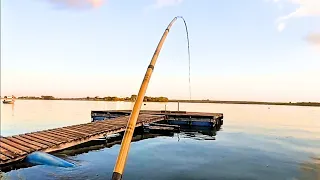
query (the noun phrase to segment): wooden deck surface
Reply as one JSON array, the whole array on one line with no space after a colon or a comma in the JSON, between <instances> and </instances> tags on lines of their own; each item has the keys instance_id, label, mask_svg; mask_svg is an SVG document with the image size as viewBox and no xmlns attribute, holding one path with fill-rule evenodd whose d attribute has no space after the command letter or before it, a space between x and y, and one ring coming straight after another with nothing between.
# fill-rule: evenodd
<instances>
[{"instance_id":1,"label":"wooden deck surface","mask_svg":"<svg viewBox=\"0 0 320 180\"><path fill-rule=\"evenodd\" d=\"M125 131L127 123L129 116L121 116L123 117L118 117L111 120L100 121L70 126L23 134L7 137L0 137L0 167L9 163L21 160L31 153L35 151L52 152L60 150L93 140L104 136L109 135L120 132ZM142 125L145 123L150 123L159 121L164 120L165 116L163 115L140 114L137 121L137 127Z\"/></svg>"}]
</instances>

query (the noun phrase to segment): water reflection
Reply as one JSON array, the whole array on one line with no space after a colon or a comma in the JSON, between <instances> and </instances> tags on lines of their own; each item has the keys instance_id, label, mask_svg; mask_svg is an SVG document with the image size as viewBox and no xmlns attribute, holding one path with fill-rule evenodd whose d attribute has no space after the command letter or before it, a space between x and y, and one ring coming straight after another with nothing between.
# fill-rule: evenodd
<instances>
[{"instance_id":1,"label":"water reflection","mask_svg":"<svg viewBox=\"0 0 320 180\"><path fill-rule=\"evenodd\" d=\"M195 127L191 128L181 126L181 133L164 133L160 134L150 133L145 133L141 127L136 129L132 141L133 143L139 141L161 137L177 137L179 143L180 139L204 140L215 140L216 138L217 131L219 131L220 127L211 128L205 127ZM106 139L99 139L71 147L67 149L53 153L52 154L75 164L80 164L81 162L73 158L78 155L87 153L92 151L98 151L107 148L111 148L116 145L120 145L123 137L123 133L118 133L117 135L110 137ZM33 165L23 162L18 163L14 164L4 167L0 167L2 172L8 172L14 169L14 170L31 167Z\"/></svg>"},{"instance_id":2,"label":"water reflection","mask_svg":"<svg viewBox=\"0 0 320 180\"><path fill-rule=\"evenodd\" d=\"M154 180L167 179L259 179L263 180L276 179L299 180L306 179L314 180L319 179L320 135L320 107L314 107L245 105L180 103L180 110L202 112L224 112L224 124L222 129L215 131L200 129L195 130L191 129L184 130L180 133L165 135L137 134L131 148L125 175L129 179L150 179ZM13 106L1 104L1 135L6 136L59 127L90 122L90 110L132 109L133 103L129 103L82 101L33 101L17 100ZM115 161L119 151L120 138L112 142L95 142L87 147L77 148L78 152L74 151L57 152L58 155L66 159L70 159L81 166L71 170L40 166L10 171L5 175L11 179L19 179L20 175L25 177L21 179L107 179L111 177ZM148 102L142 108L146 110L177 110L177 103L154 103Z\"/></svg>"},{"instance_id":3,"label":"water reflection","mask_svg":"<svg viewBox=\"0 0 320 180\"><path fill-rule=\"evenodd\" d=\"M217 132L222 128L220 127L211 128L203 127L196 127L192 128L188 127L181 127L181 132L179 133L164 133L160 134L150 133L145 133L142 128L138 128L136 129L133 137L132 142L137 142L143 140L155 138L160 137L178 137L178 139L183 138L187 139L187 138L195 140L215 140ZM95 151L100 150L106 148L111 148L115 145L120 145L123 137L123 132L121 135L120 132L118 136L111 137L106 140L95 140L66 149L57 153L53 154L62 158L70 156L74 156L79 154L86 153L90 151Z\"/></svg>"},{"instance_id":4,"label":"water reflection","mask_svg":"<svg viewBox=\"0 0 320 180\"><path fill-rule=\"evenodd\" d=\"M13 103L12 105L11 103L12 109L12 116L14 116L14 109L15 103Z\"/></svg>"},{"instance_id":5,"label":"water reflection","mask_svg":"<svg viewBox=\"0 0 320 180\"><path fill-rule=\"evenodd\" d=\"M187 127L183 127L182 125L181 129L181 133L178 133L178 141L180 141L180 139L186 138L196 140L216 140L216 136L218 130L219 131L221 127L219 127L221 126L212 128L204 127L191 127L193 128Z\"/></svg>"},{"instance_id":6,"label":"water reflection","mask_svg":"<svg viewBox=\"0 0 320 180\"><path fill-rule=\"evenodd\" d=\"M300 164L300 175L299 179L310 179L319 180L320 178L320 157L311 157L309 161Z\"/></svg>"}]
</instances>

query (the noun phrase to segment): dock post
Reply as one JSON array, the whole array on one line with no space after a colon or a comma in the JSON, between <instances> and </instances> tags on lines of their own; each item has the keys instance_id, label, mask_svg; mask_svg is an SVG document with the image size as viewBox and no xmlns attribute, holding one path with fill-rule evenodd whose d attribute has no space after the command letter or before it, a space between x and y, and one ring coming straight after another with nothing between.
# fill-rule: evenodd
<instances>
[{"instance_id":1,"label":"dock post","mask_svg":"<svg viewBox=\"0 0 320 180\"><path fill-rule=\"evenodd\" d=\"M178 102L178 112L179 110L179 100Z\"/></svg>"}]
</instances>

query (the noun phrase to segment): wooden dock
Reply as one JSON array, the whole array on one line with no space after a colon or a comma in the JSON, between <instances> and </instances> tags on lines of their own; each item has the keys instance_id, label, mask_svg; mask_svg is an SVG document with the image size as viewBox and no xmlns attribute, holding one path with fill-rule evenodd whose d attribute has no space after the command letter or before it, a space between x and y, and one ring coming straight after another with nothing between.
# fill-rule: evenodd
<instances>
[{"instance_id":1,"label":"wooden dock","mask_svg":"<svg viewBox=\"0 0 320 180\"><path fill-rule=\"evenodd\" d=\"M223 124L223 114L221 113L215 113L197 112L175 111L157 111L143 110L139 112L141 113L139 114L147 114L160 115L165 116L165 119L167 123L172 124L192 126L206 126L208 127L219 126ZM106 110L104 111L91 111L91 117L92 121L99 121L103 120L116 118L118 117L130 115L131 111L132 110Z\"/></svg>"},{"instance_id":2,"label":"wooden dock","mask_svg":"<svg viewBox=\"0 0 320 180\"><path fill-rule=\"evenodd\" d=\"M140 114L147 114L160 115L164 115L166 118L166 120L171 119L177 120L178 119L190 120L191 119L194 121L201 120L201 121L205 120L207 121L218 120L222 120L223 118L223 114L221 113L216 113L196 112L176 111L169 111L163 110L159 111L147 110L142 110L141 109ZM103 111L91 111L91 116L92 120L95 120L95 118L100 119L98 118L103 119L103 118L110 119L123 116L127 116L131 114L131 110L105 110Z\"/></svg>"},{"instance_id":3,"label":"wooden dock","mask_svg":"<svg viewBox=\"0 0 320 180\"><path fill-rule=\"evenodd\" d=\"M55 152L61 150L104 137L117 133L124 132L131 112L130 110L114 110L109 111L91 111L92 122L64 127L40 131L23 134L7 137L0 137L0 170L9 164L23 160L27 155L35 151L50 152ZM223 114L219 113L186 112L184 111L149 111L141 110L138 118L136 126L137 127L154 123L166 121L167 123L172 124L198 126L209 126L222 124ZM175 125L166 125L174 130Z\"/></svg>"},{"instance_id":4,"label":"wooden dock","mask_svg":"<svg viewBox=\"0 0 320 180\"><path fill-rule=\"evenodd\" d=\"M127 123L129 116L122 116L106 121L100 121L64 127L29 133L7 137L0 137L0 167L6 165L10 163L15 162L22 160L29 154L35 151L52 152L58 151L64 149L80 144L96 139L104 137L108 135L125 131ZM137 121L137 127L141 126L145 123L151 123L160 121L165 119L165 115L140 114Z\"/></svg>"}]
</instances>

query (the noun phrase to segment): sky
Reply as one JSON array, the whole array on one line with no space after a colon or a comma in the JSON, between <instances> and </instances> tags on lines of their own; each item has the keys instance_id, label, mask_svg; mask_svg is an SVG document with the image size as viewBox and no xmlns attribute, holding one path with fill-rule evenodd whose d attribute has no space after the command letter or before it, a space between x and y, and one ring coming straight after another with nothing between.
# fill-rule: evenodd
<instances>
[{"instance_id":1,"label":"sky","mask_svg":"<svg viewBox=\"0 0 320 180\"><path fill-rule=\"evenodd\" d=\"M168 24L176 16L184 16L189 30L191 61L191 99L269 101L305 101L320 102L320 0L171 0L138 0L132 1L112 0L5 0L1 3L1 95L30 96L52 95L56 97L117 96L123 97L138 93L143 77L157 45ZM178 19L172 27L160 53L146 93L147 96L165 96L171 99L189 99L188 68L188 54L185 28L182 20Z\"/></svg>"}]
</instances>

